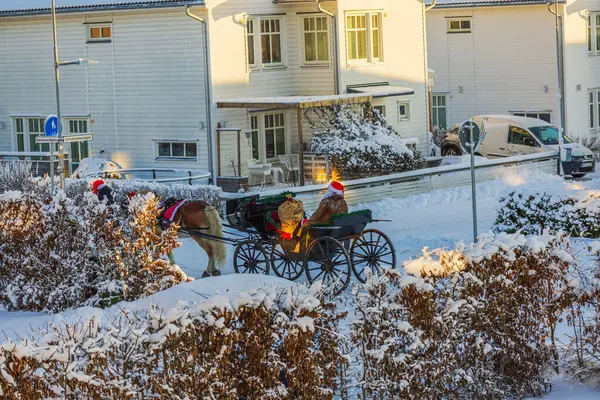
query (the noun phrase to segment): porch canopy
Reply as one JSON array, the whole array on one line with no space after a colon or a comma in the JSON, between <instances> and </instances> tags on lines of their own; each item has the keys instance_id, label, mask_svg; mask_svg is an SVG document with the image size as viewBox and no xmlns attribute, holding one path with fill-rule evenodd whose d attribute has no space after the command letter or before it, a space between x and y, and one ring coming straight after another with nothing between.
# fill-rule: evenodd
<instances>
[{"instance_id":1,"label":"porch canopy","mask_svg":"<svg viewBox=\"0 0 600 400\"><path fill-rule=\"evenodd\" d=\"M299 180L300 187L304 185L304 165L303 142L302 110L306 109L347 104L363 104L372 102L374 98L415 94L414 90L407 88L399 88L391 85L377 86L369 86L354 87L357 92L345 94L333 95L311 96L294 96L262 97L231 99L217 102L217 108L270 109L297 109L299 171L300 169Z\"/></svg>"}]
</instances>

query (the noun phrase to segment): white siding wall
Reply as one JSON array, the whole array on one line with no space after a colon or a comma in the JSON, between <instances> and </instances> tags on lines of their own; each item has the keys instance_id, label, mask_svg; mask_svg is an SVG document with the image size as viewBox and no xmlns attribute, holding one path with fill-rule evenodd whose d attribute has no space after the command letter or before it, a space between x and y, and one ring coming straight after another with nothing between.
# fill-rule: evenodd
<instances>
[{"instance_id":1,"label":"white siding wall","mask_svg":"<svg viewBox=\"0 0 600 400\"><path fill-rule=\"evenodd\" d=\"M506 114L514 110L530 111L553 110L552 119L556 122L558 105L557 94L557 77L554 28L554 19L545 6L496 7L453 10L449 9L430 10L427 15L427 34L429 67L436 71L434 93L449 93L449 125L460 123L473 115L482 114ZM447 34L447 17L472 17L472 33Z\"/></svg>"},{"instance_id":2,"label":"white siding wall","mask_svg":"<svg viewBox=\"0 0 600 400\"><path fill-rule=\"evenodd\" d=\"M428 128L425 48L424 25L422 3L417 1L373 0L366 2L362 0L346 0L339 2L339 25L341 73L341 85L344 89L349 85L378 82L389 82L390 84L414 89L415 95L382 98L375 101L375 105L386 105L388 122L402 137L409 138L417 137L420 141L419 149L428 152L427 132ZM382 22L383 42L383 62L376 64L368 64L360 66L351 65L347 62L346 13L359 10L383 11L384 17ZM410 102L410 121L399 121L397 102Z\"/></svg>"},{"instance_id":3,"label":"white siding wall","mask_svg":"<svg viewBox=\"0 0 600 400\"><path fill-rule=\"evenodd\" d=\"M78 14L60 15L58 19L58 35L61 61L85 57L99 61L99 64L86 67L68 66L61 68L61 110L63 114L90 114L90 131L95 135L91 150L93 156L111 158L129 167L156 166L176 166L184 168L208 169L206 132L199 129L200 121L206 121L204 90L202 26L186 16L180 8L122 13L118 12L88 15ZM27 113L45 115L55 113L54 81L52 63L52 38L50 17L0 18L0 77L0 121L11 122L10 115ZM198 138L199 162L155 161L155 149L151 138ZM86 22L103 22L112 21L113 38L111 43L86 43ZM0 149L12 150L13 127L9 124L8 128L0 132Z\"/></svg>"},{"instance_id":4,"label":"white siding wall","mask_svg":"<svg viewBox=\"0 0 600 400\"><path fill-rule=\"evenodd\" d=\"M587 28L585 16L587 11L592 11L600 12L600 0L569 0L567 4L567 15L565 19L565 65L566 77L565 90L567 114L567 131L578 136L590 134L589 119L588 89L600 88L600 56L588 56L587 47ZM576 87L581 84L581 91ZM596 136L599 132L593 132Z\"/></svg>"}]
</instances>

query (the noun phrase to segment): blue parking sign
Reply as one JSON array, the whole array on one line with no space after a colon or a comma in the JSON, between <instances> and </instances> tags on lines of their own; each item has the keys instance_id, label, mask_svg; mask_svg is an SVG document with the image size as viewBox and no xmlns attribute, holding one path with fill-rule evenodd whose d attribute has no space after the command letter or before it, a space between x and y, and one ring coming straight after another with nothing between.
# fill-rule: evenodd
<instances>
[{"instance_id":1,"label":"blue parking sign","mask_svg":"<svg viewBox=\"0 0 600 400\"><path fill-rule=\"evenodd\" d=\"M58 119L56 115L51 115L46 118L44 127L45 135L46 136L54 137L55 136L59 136Z\"/></svg>"}]
</instances>

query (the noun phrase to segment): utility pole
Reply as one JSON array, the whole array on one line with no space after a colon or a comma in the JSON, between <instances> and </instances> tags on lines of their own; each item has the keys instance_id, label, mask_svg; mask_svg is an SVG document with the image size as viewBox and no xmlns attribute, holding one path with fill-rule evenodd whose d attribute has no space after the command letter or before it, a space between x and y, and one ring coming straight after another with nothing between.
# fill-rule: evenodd
<instances>
[{"instance_id":1,"label":"utility pole","mask_svg":"<svg viewBox=\"0 0 600 400\"><path fill-rule=\"evenodd\" d=\"M60 88L59 57L58 49L57 34L55 0L51 1L53 30L54 52L54 69L55 75L56 97L56 106L57 112L56 114L58 122L58 133L59 139L63 134L60 107ZM60 186L61 190L64 190L65 177L64 162L64 144L61 140L59 143L59 153L58 157L59 161L58 167L56 172L60 175ZM54 191L53 159L51 165L51 186L53 193ZM54 150L54 144L50 143L51 151L51 159L53 158Z\"/></svg>"},{"instance_id":2,"label":"utility pole","mask_svg":"<svg viewBox=\"0 0 600 400\"><path fill-rule=\"evenodd\" d=\"M556 38L556 44L558 83L557 88L558 110L557 114L558 122L558 158L557 173L559 176L563 176L562 159L562 150L564 146L564 142L563 137L564 131L562 115L563 111L562 106L562 93L563 87L562 83L561 66L562 45L560 32L561 28L559 12L559 1L555 0L555 12Z\"/></svg>"}]
</instances>

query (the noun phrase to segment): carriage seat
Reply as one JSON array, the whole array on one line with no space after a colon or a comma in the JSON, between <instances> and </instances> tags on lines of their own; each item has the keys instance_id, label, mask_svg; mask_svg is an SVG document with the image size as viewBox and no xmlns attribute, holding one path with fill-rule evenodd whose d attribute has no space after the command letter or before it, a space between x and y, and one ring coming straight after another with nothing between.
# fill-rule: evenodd
<instances>
[{"instance_id":1,"label":"carriage seat","mask_svg":"<svg viewBox=\"0 0 600 400\"><path fill-rule=\"evenodd\" d=\"M368 209L347 213L337 214L331 217L329 223L323 224L315 224L310 227L310 236L314 238L325 236L329 236L335 238L340 238L349 236L360 235L368 224L372 221L372 211ZM323 229L327 227L340 227L333 229Z\"/></svg>"}]
</instances>

